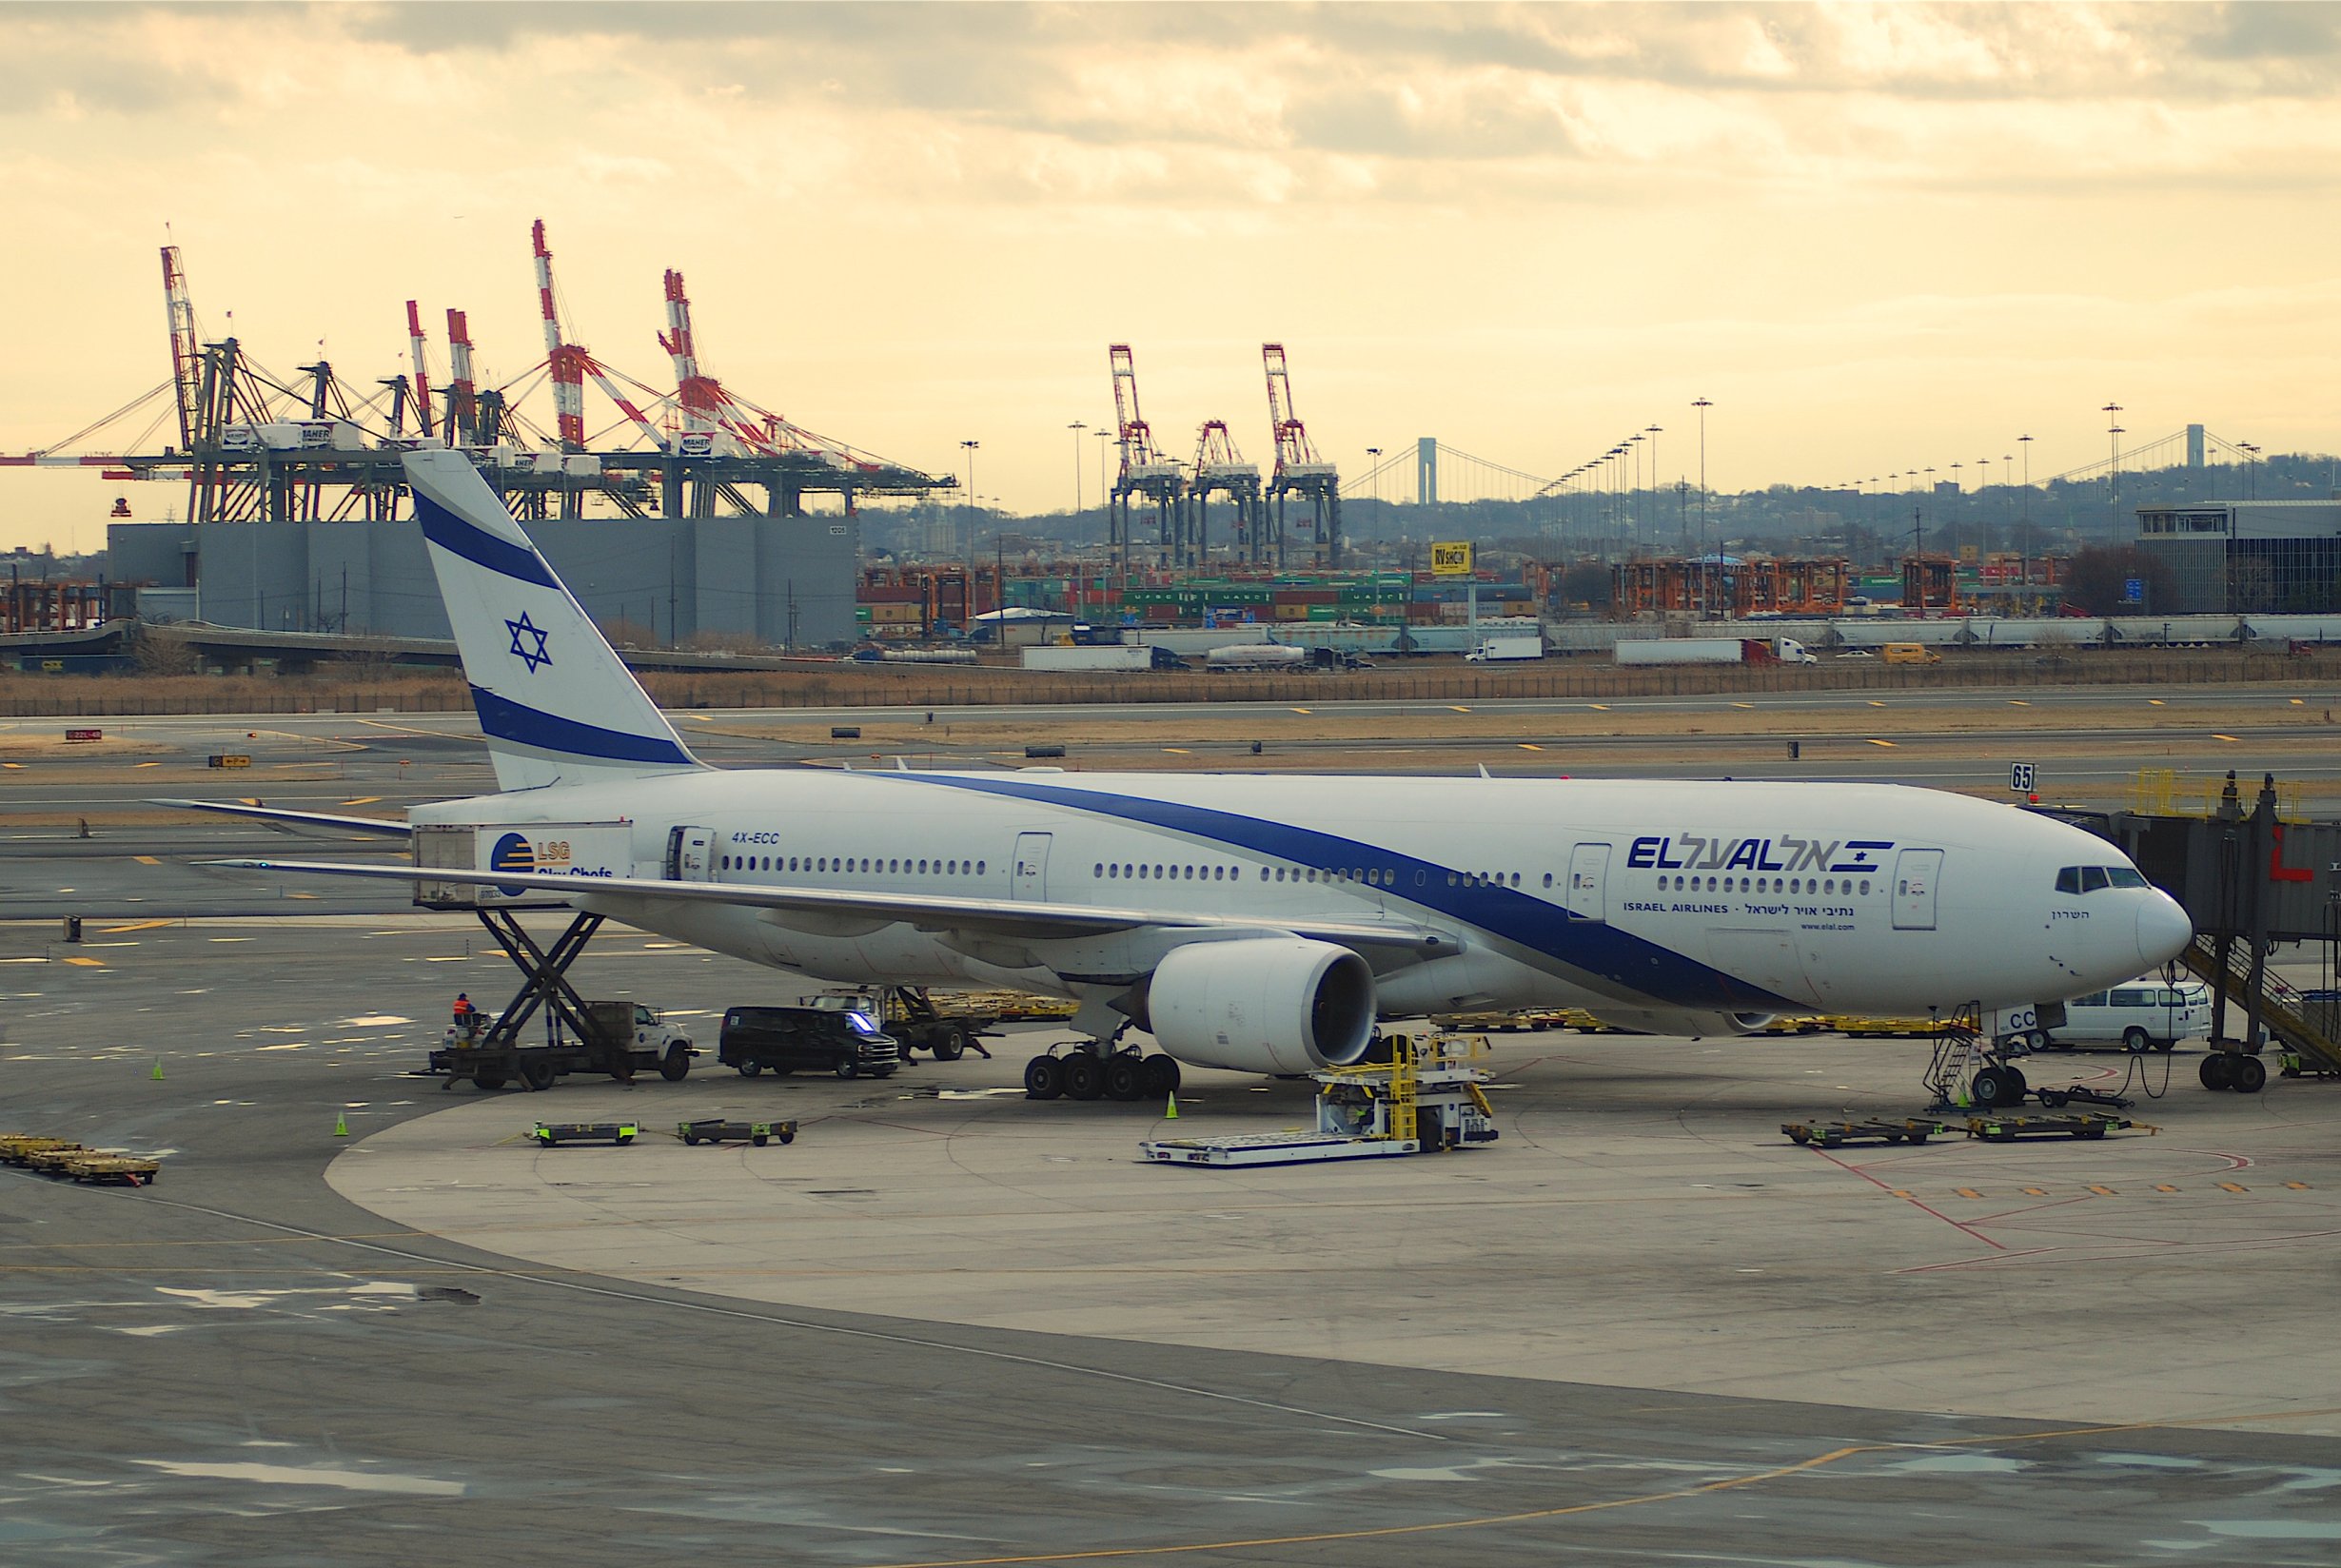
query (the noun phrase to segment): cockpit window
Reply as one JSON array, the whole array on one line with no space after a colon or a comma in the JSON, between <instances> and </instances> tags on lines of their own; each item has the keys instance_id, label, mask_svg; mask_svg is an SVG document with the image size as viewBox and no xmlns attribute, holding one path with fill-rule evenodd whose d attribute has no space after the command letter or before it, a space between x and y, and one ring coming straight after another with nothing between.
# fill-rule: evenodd
<instances>
[{"instance_id":1,"label":"cockpit window","mask_svg":"<svg viewBox=\"0 0 2341 1568\"><path fill-rule=\"evenodd\" d=\"M2056 889L2062 893L2080 894L2107 888L2143 888L2149 885L2141 873L2129 866L2106 867L2064 867L2057 872Z\"/></svg>"}]
</instances>

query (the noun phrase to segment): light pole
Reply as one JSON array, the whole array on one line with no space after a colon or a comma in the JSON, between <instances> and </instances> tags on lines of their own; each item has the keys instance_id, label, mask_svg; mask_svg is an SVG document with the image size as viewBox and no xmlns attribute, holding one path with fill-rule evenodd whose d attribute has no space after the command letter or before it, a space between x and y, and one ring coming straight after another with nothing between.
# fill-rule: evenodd
<instances>
[{"instance_id":1,"label":"light pole","mask_svg":"<svg viewBox=\"0 0 2341 1568\"><path fill-rule=\"evenodd\" d=\"M960 443L965 450L968 477L968 487L965 510L964 545L963 553L966 560L966 575L962 610L962 635L971 632L975 601L974 580L976 569L974 558L974 455L979 446L979 441L964 439Z\"/></svg>"},{"instance_id":2,"label":"light pole","mask_svg":"<svg viewBox=\"0 0 2341 1568\"><path fill-rule=\"evenodd\" d=\"M2030 450L2034 438L2024 433L2017 440L2023 461L2023 485L2021 498L2019 522L2029 530L2029 508L2031 488L2030 474Z\"/></svg>"},{"instance_id":3,"label":"light pole","mask_svg":"<svg viewBox=\"0 0 2341 1568\"><path fill-rule=\"evenodd\" d=\"M2247 455L2246 476L2247 480L2247 500L2256 500L2256 465L2261 446L2248 442L2238 442L2238 448Z\"/></svg>"},{"instance_id":4,"label":"light pole","mask_svg":"<svg viewBox=\"0 0 2341 1568\"><path fill-rule=\"evenodd\" d=\"M1649 488L1651 493L1651 519L1654 536L1662 524L1657 506L1658 486L1661 481L1658 459L1658 438L1662 428L1654 424L1645 427L1645 434L1650 437Z\"/></svg>"},{"instance_id":5,"label":"light pole","mask_svg":"<svg viewBox=\"0 0 2341 1568\"><path fill-rule=\"evenodd\" d=\"M2117 416L2123 406L2110 401L2101 410L2109 415L2109 463L2108 485L2109 519L2117 516L2118 502L2117 480L2118 470L2118 436L2124 429L2117 424Z\"/></svg>"},{"instance_id":6,"label":"light pole","mask_svg":"<svg viewBox=\"0 0 2341 1568\"><path fill-rule=\"evenodd\" d=\"M1377 446L1370 446L1365 449L1369 459L1369 495L1379 514L1379 459L1383 450Z\"/></svg>"},{"instance_id":7,"label":"light pole","mask_svg":"<svg viewBox=\"0 0 2341 1568\"><path fill-rule=\"evenodd\" d=\"M1625 445L1630 461L1630 474L1629 509L1630 524L1637 546L1641 545L1643 533L1643 475L1642 453L1643 435L1638 431L1628 437Z\"/></svg>"},{"instance_id":8,"label":"light pole","mask_svg":"<svg viewBox=\"0 0 2341 1568\"><path fill-rule=\"evenodd\" d=\"M1705 435L1706 410L1713 405L1711 401L1702 397L1695 400L1692 406L1698 410L1700 456L1700 485L1702 502L1701 538L1703 554L1710 540L1712 526L1711 503L1707 480ZM1702 618L1707 609L1706 570L1702 564L1701 579L1701 598Z\"/></svg>"},{"instance_id":9,"label":"light pole","mask_svg":"<svg viewBox=\"0 0 2341 1568\"><path fill-rule=\"evenodd\" d=\"M1074 514L1078 517L1082 504L1082 472L1083 464L1080 457L1079 446L1082 432L1088 429L1086 421L1074 421L1068 425L1068 429L1073 433L1073 467L1076 488Z\"/></svg>"}]
</instances>

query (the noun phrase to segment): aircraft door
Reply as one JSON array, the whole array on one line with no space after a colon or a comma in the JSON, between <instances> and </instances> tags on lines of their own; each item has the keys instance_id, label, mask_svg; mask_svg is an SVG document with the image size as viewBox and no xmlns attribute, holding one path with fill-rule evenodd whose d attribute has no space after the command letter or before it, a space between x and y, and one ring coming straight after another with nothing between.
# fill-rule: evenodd
<instances>
[{"instance_id":1,"label":"aircraft door","mask_svg":"<svg viewBox=\"0 0 2341 1568\"><path fill-rule=\"evenodd\" d=\"M1047 867L1052 835L1046 833L1027 833L1018 834L1015 841L1012 896L1019 900L1045 901Z\"/></svg>"},{"instance_id":2,"label":"aircraft door","mask_svg":"<svg viewBox=\"0 0 2341 1568\"><path fill-rule=\"evenodd\" d=\"M1937 927L1937 889L1944 855L1941 850L1911 850L1900 851L1896 861L1892 926L1898 930L1931 931Z\"/></svg>"},{"instance_id":3,"label":"aircraft door","mask_svg":"<svg viewBox=\"0 0 2341 1568\"><path fill-rule=\"evenodd\" d=\"M1587 843L1575 846L1571 858L1565 892L1565 907L1569 913L1579 918L1597 922L1605 921L1605 883L1610 845Z\"/></svg>"},{"instance_id":4,"label":"aircraft door","mask_svg":"<svg viewBox=\"0 0 2341 1568\"><path fill-rule=\"evenodd\" d=\"M711 829L678 825L670 830L665 867L666 880L698 882L711 880L714 835Z\"/></svg>"}]
</instances>

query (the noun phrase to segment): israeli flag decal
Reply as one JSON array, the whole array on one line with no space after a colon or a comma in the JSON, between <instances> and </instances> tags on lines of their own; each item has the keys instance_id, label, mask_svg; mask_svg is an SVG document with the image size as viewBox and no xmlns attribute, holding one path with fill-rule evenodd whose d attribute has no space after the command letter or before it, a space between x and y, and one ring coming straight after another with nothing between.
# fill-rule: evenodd
<instances>
[{"instance_id":1,"label":"israeli flag decal","mask_svg":"<svg viewBox=\"0 0 2341 1568\"><path fill-rule=\"evenodd\" d=\"M531 676L541 666L549 666L552 662L546 650L547 631L535 627L527 611L523 610L517 620L507 619L504 623L511 633L510 653L522 660ZM523 637L533 639L533 646L524 645Z\"/></svg>"}]
</instances>

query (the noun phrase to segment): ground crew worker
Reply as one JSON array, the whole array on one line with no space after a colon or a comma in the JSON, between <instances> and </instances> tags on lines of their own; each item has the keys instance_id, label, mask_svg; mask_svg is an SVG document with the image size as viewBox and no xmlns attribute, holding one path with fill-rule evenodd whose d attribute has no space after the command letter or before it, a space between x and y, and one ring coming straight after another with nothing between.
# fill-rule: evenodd
<instances>
[{"instance_id":1,"label":"ground crew worker","mask_svg":"<svg viewBox=\"0 0 2341 1568\"><path fill-rule=\"evenodd\" d=\"M453 1005L453 1024L460 1032L469 1033L475 1029L478 1010L468 998L467 993L460 992Z\"/></svg>"}]
</instances>

